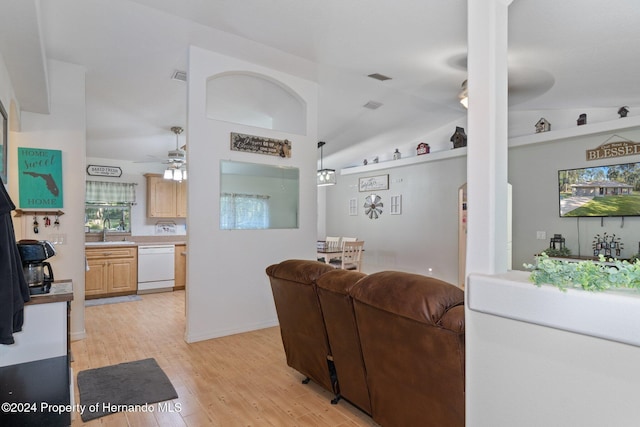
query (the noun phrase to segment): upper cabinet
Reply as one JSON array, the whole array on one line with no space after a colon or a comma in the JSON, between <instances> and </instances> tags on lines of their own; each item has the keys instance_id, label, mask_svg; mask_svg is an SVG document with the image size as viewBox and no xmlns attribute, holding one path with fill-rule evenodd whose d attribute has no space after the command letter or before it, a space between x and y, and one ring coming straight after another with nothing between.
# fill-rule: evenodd
<instances>
[{"instance_id":1,"label":"upper cabinet","mask_svg":"<svg viewBox=\"0 0 640 427\"><path fill-rule=\"evenodd\" d=\"M164 179L162 175L158 174L145 174L147 182L147 216L151 218L185 218L187 209L186 196L187 192L186 181L178 182Z\"/></svg>"}]
</instances>

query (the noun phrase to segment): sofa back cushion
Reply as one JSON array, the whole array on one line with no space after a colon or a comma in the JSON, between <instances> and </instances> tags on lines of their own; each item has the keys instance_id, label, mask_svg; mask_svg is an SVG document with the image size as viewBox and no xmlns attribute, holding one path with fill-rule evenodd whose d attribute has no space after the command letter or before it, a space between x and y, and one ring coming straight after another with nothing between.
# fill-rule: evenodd
<instances>
[{"instance_id":1,"label":"sofa back cushion","mask_svg":"<svg viewBox=\"0 0 640 427\"><path fill-rule=\"evenodd\" d=\"M351 289L372 407L372 417L382 425L425 426L464 426L464 293L458 287L430 277L400 272L383 272L370 275L361 280Z\"/></svg>"},{"instance_id":2,"label":"sofa back cushion","mask_svg":"<svg viewBox=\"0 0 640 427\"><path fill-rule=\"evenodd\" d=\"M367 413L371 415L371 404L366 379L366 374L350 291L365 274L355 271L342 270L338 269L322 275L317 282L317 289L338 380L340 395Z\"/></svg>"},{"instance_id":3,"label":"sofa back cushion","mask_svg":"<svg viewBox=\"0 0 640 427\"><path fill-rule=\"evenodd\" d=\"M329 391L334 391L334 380L331 376L328 359L331 353L328 341L322 313L316 291L316 280L323 274L335 269L322 262L303 260L288 260L269 266L266 271L270 281L280 327L282 339L288 365L305 375Z\"/></svg>"}]
</instances>

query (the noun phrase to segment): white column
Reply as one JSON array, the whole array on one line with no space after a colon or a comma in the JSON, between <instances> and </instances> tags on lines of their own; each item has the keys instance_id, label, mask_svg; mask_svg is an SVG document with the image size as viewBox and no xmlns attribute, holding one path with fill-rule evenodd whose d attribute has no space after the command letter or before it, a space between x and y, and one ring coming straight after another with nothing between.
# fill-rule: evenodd
<instances>
[{"instance_id":1,"label":"white column","mask_svg":"<svg viewBox=\"0 0 640 427\"><path fill-rule=\"evenodd\" d=\"M508 7L512 0L468 0L468 88L469 98L468 121L468 155L467 159L468 213L467 255L466 268L467 275L473 273L493 274L507 272L507 128L508 103L507 98L507 47Z\"/></svg>"}]
</instances>

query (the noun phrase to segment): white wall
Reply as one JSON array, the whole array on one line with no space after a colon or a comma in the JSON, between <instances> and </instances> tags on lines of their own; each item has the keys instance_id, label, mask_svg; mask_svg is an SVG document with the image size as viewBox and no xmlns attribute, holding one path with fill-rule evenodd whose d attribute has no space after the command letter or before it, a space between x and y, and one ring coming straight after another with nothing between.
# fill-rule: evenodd
<instances>
[{"instance_id":1,"label":"white wall","mask_svg":"<svg viewBox=\"0 0 640 427\"><path fill-rule=\"evenodd\" d=\"M86 163L85 69L80 66L51 60L48 65L51 99L51 114L42 114L22 112L21 131L10 133L9 157L11 164L9 182L9 191L12 198L17 203L19 196L17 163L17 147L24 147L62 150L63 177L64 215L60 217L59 229L45 229L40 218L42 232L38 234L33 233L32 225L33 217L23 217L15 222L17 239L47 239L53 233L66 235L65 244L56 245L56 255L50 259L56 279L69 279L73 281L74 291L71 314L71 333L72 339L84 338L84 282L85 278L84 243L84 203L85 181L77 178L84 176Z\"/></svg>"},{"instance_id":2,"label":"white wall","mask_svg":"<svg viewBox=\"0 0 640 427\"><path fill-rule=\"evenodd\" d=\"M436 277L452 283L457 283L458 253L458 212L457 207L458 189L466 180L466 156L444 160L350 175L339 175L337 185L326 187L326 234L332 236L351 236L365 241L365 251L363 261L363 271L369 273L385 270L397 270L425 274L431 273ZM389 174L389 189L372 192L359 192L358 178ZM365 215L364 201L371 194L379 195L384 205L379 219L371 219ZM401 215L390 215L390 197L394 195L402 195ZM352 197L357 200L358 214L352 217L348 212L349 202Z\"/></svg>"},{"instance_id":3,"label":"white wall","mask_svg":"<svg viewBox=\"0 0 640 427\"><path fill-rule=\"evenodd\" d=\"M189 253L187 271L189 285L187 289L187 324L186 339L190 342L271 326L278 323L271 291L265 270L268 265L290 258L314 259L317 221L316 190L315 182L317 151L317 87L314 83L237 59L192 47L189 59L188 108L188 124L187 128L189 173L188 190L188 237ZM298 229L274 230L238 230L224 231L219 229L219 203L220 159L298 167L300 171L300 225ZM235 124L206 118L206 80L212 76L229 71L249 72L267 76L288 86L306 102L308 119L305 136ZM230 151L230 132L237 132L292 141L292 157L288 158Z\"/></svg>"},{"instance_id":4,"label":"white wall","mask_svg":"<svg viewBox=\"0 0 640 427\"><path fill-rule=\"evenodd\" d=\"M158 219L148 218L146 204L146 182L145 173L163 173L166 166L159 162L139 163L129 161L89 157L87 160L87 165L102 165L120 167L123 175L119 178L113 178L85 175L85 181L102 181L126 183L136 183L136 204L131 207L131 232L132 236L152 236L156 234L155 229L156 223L169 221L176 223L176 235L186 235L186 219L182 218Z\"/></svg>"}]
</instances>

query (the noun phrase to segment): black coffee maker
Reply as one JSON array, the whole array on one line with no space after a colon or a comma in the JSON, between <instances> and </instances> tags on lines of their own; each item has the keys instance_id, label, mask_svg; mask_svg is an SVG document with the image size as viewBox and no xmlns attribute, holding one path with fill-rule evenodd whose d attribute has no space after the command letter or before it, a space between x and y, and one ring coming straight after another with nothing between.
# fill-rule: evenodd
<instances>
[{"instance_id":1,"label":"black coffee maker","mask_svg":"<svg viewBox=\"0 0 640 427\"><path fill-rule=\"evenodd\" d=\"M17 244L19 252L21 257L25 279L29 287L30 293L32 295L49 293L54 277L50 263L43 261L55 255L55 250L53 246L49 241L27 240L20 240Z\"/></svg>"}]
</instances>

